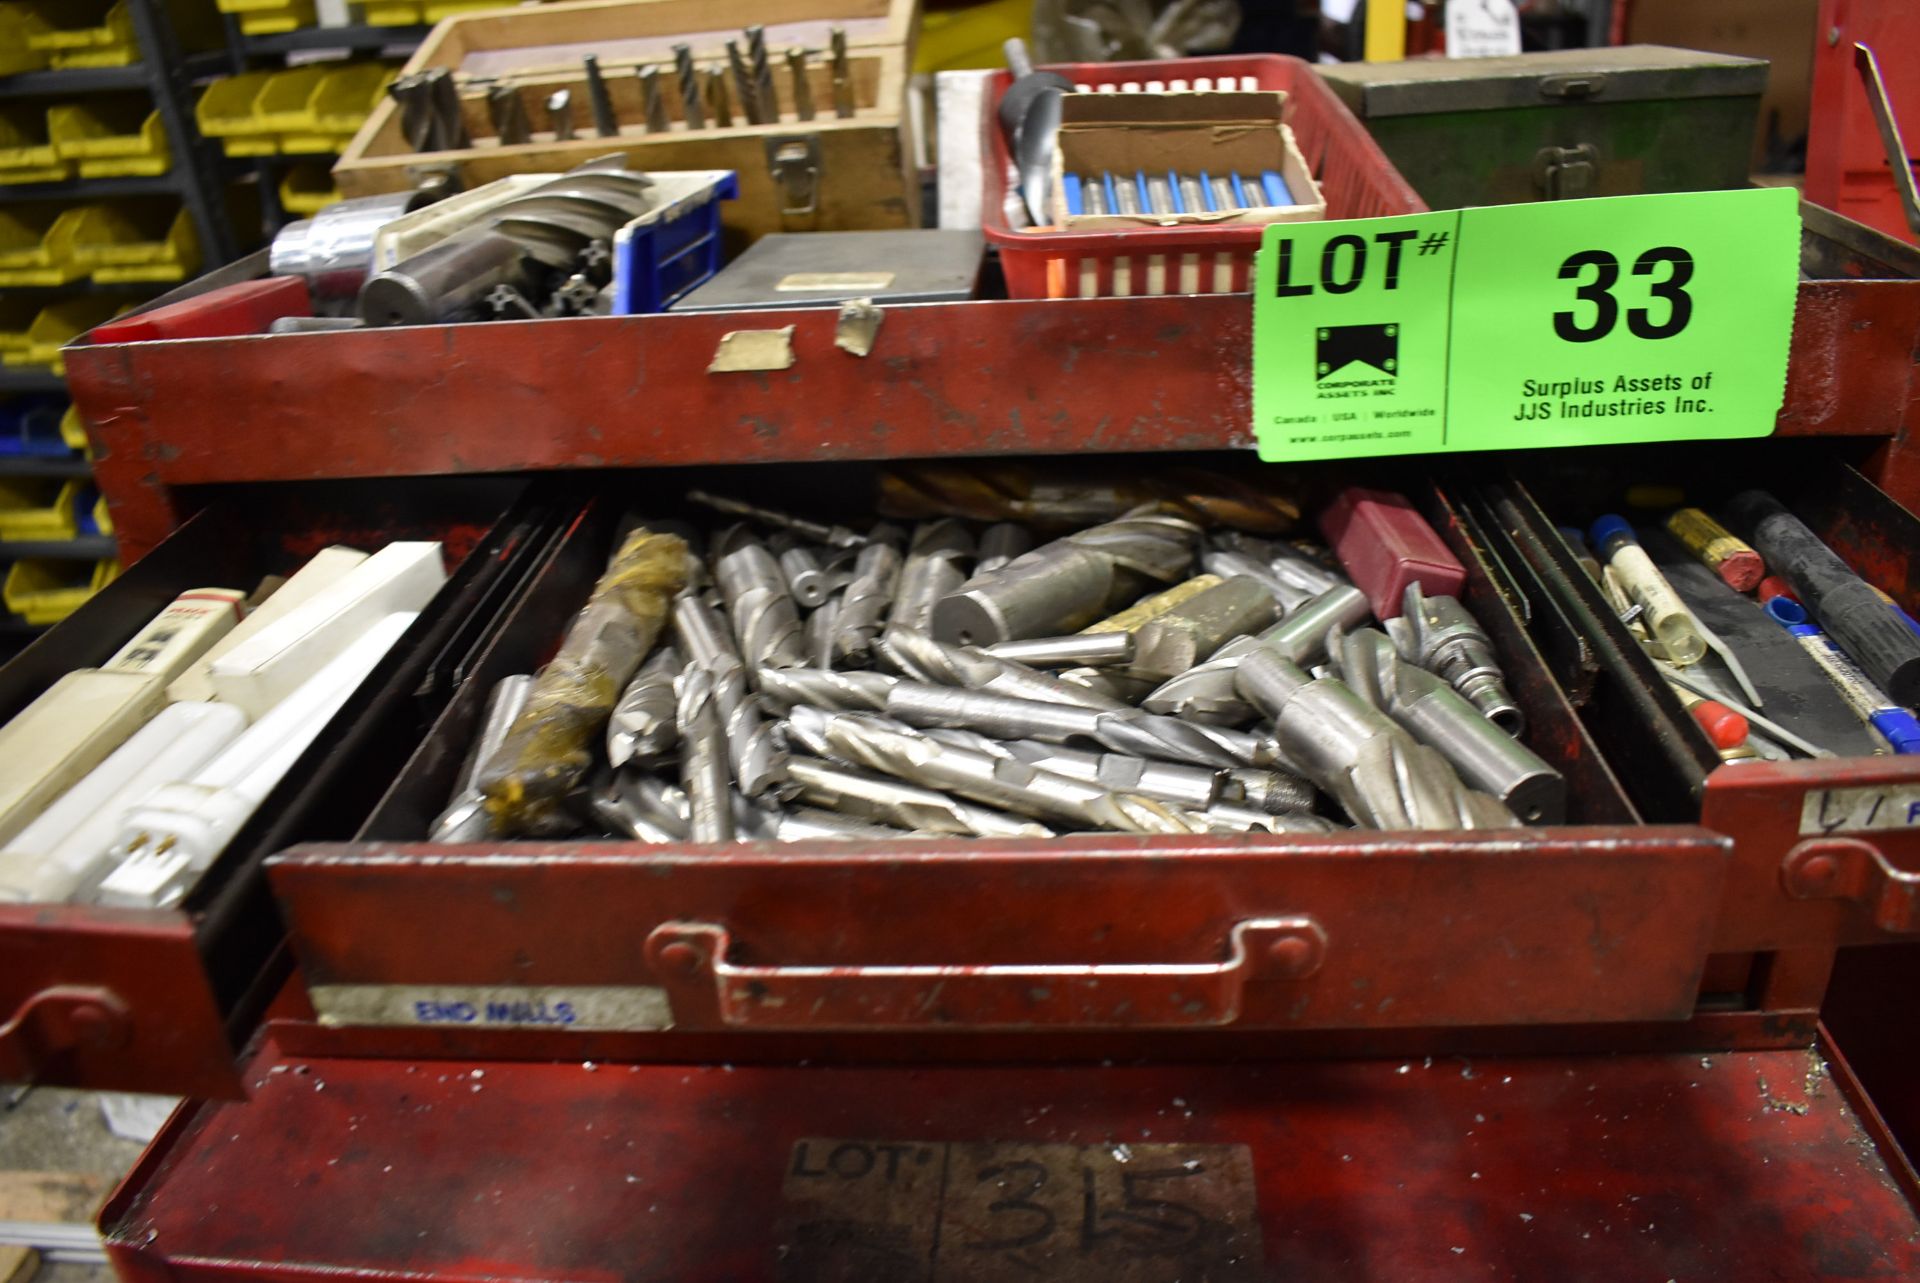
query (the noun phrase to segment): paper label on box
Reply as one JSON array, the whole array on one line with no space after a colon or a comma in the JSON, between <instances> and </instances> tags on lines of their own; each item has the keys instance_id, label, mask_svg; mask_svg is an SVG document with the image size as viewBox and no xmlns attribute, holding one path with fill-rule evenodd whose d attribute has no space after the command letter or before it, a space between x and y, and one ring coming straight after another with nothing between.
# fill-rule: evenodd
<instances>
[{"instance_id":1,"label":"paper label on box","mask_svg":"<svg viewBox=\"0 0 1920 1283\"><path fill-rule=\"evenodd\" d=\"M1798 278L1798 196L1790 189L1747 189L1538 203L1374 219L1280 225L1267 229L1256 265L1252 364L1254 425L1261 458L1269 461L1760 436L1771 434L1782 399Z\"/></svg>"}]
</instances>

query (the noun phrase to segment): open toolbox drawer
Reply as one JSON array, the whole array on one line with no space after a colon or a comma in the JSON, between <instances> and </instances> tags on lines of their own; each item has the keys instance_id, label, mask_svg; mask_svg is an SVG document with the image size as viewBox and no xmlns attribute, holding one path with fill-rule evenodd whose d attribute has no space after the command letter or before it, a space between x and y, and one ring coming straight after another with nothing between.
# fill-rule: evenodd
<instances>
[{"instance_id":1,"label":"open toolbox drawer","mask_svg":"<svg viewBox=\"0 0 1920 1283\"><path fill-rule=\"evenodd\" d=\"M561 502L523 498L524 483L500 478L453 481L333 483L212 492L203 511L0 671L0 717L11 717L62 673L103 662L182 591L216 584L251 591L264 575L288 573L325 545L339 543L371 550L392 538L442 541L450 575L445 585L175 910L139 910L68 904L0 904L0 1079L207 1096L239 1094L235 1058L285 971L284 931L262 875L265 857L293 841L351 834L455 687L473 653L576 510Z\"/></svg>"},{"instance_id":2,"label":"open toolbox drawer","mask_svg":"<svg viewBox=\"0 0 1920 1283\"><path fill-rule=\"evenodd\" d=\"M1654 822L1693 818L1734 840L1725 897L1715 934L1716 952L1829 951L1836 945L1886 943L1920 933L1920 756L1889 754L1726 764L1613 615L1554 523L1583 526L1632 485L1650 477L1683 479L1687 503L1712 510L1730 495L1752 486L1769 491L1801 519L1857 573L1908 611L1920 608L1920 520L1865 479L1833 444L1754 442L1736 452L1694 445L1556 455L1514 461L1507 477L1463 488L1463 507L1530 587L1530 627L1557 677L1576 693L1586 721L1642 815ZM1658 525L1656 514L1631 514L1636 524Z\"/></svg>"},{"instance_id":3,"label":"open toolbox drawer","mask_svg":"<svg viewBox=\"0 0 1920 1283\"><path fill-rule=\"evenodd\" d=\"M747 843L724 847L549 840L437 846L420 841L447 798L492 681L542 663L607 560L620 506L650 516L682 516L680 494L696 485L775 505L804 489L810 512L848 514L871 508L871 470L822 465L796 468L622 476L603 485L602 504L571 533L353 844L303 846L273 859L271 873L317 1022L293 1021L278 1036L303 1052L609 1057L679 1054L707 1035L752 1033L870 1048L932 1047L942 1033L1168 1036L1192 1054L1208 1031L1363 1032L1683 1021L1695 1013L1722 888L1727 843L1698 825L1643 826L1535 651L1441 489L1385 468L1301 470L1318 487L1344 476L1408 487L1469 569L1464 599L1489 629L1532 728L1528 741L1570 779L1569 826L1476 832L1154 837L1084 834L1053 840Z\"/></svg>"}]
</instances>

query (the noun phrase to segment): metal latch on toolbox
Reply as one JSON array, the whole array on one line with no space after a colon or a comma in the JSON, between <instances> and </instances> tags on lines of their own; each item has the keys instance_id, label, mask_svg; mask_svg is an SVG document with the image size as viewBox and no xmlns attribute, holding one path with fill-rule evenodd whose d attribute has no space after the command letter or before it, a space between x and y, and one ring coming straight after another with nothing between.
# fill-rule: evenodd
<instances>
[{"instance_id":1,"label":"metal latch on toolbox","mask_svg":"<svg viewBox=\"0 0 1920 1283\"><path fill-rule=\"evenodd\" d=\"M765 141L768 169L781 190L781 214L788 219L817 216L820 178L823 166L818 134L770 136Z\"/></svg>"},{"instance_id":2,"label":"metal latch on toolbox","mask_svg":"<svg viewBox=\"0 0 1920 1283\"><path fill-rule=\"evenodd\" d=\"M1547 199L1569 199L1587 195L1595 182L1599 160L1598 148L1589 142L1570 147L1544 147L1535 154L1534 163L1537 182Z\"/></svg>"}]
</instances>

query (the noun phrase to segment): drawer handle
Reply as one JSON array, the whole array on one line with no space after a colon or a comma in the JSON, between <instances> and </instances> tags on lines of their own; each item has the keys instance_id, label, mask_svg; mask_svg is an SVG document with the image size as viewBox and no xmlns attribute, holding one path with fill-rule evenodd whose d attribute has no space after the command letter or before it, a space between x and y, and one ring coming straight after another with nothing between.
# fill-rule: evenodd
<instances>
[{"instance_id":1,"label":"drawer handle","mask_svg":"<svg viewBox=\"0 0 1920 1283\"><path fill-rule=\"evenodd\" d=\"M652 931L645 952L657 980L669 993L676 1027L809 1029L988 1028L1171 1028L1227 1025L1239 1018L1247 980L1300 981L1316 973L1324 961L1328 937L1313 917L1295 916L1241 920L1230 930L1225 961L1203 963L746 966L730 962L731 934L722 926L706 923L666 923Z\"/></svg>"},{"instance_id":2,"label":"drawer handle","mask_svg":"<svg viewBox=\"0 0 1920 1283\"><path fill-rule=\"evenodd\" d=\"M7 1022L0 1025L0 1080L32 1082L40 1070L66 1051L81 1047L109 1049L125 1044L131 1032L127 1006L108 989L80 986L55 986L40 990L26 999Z\"/></svg>"},{"instance_id":3,"label":"drawer handle","mask_svg":"<svg viewBox=\"0 0 1920 1283\"><path fill-rule=\"evenodd\" d=\"M1804 841L1789 849L1782 867L1782 882L1787 894L1799 899L1846 899L1867 907L1877 928L1892 934L1920 933L1920 875L1896 869L1879 849L1866 841L1850 838L1821 838Z\"/></svg>"}]
</instances>

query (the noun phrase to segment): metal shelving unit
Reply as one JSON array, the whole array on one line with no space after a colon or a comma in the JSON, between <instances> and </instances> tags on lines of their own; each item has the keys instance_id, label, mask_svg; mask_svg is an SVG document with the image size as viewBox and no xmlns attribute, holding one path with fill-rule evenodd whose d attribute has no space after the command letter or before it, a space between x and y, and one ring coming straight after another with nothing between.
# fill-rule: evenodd
<instances>
[{"instance_id":1,"label":"metal shelving unit","mask_svg":"<svg viewBox=\"0 0 1920 1283\"><path fill-rule=\"evenodd\" d=\"M0 564L20 559L42 557L81 560L98 560L117 556L115 540L111 535L82 535L70 540L22 540L0 541Z\"/></svg>"}]
</instances>

